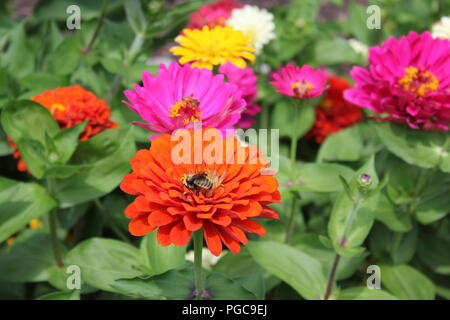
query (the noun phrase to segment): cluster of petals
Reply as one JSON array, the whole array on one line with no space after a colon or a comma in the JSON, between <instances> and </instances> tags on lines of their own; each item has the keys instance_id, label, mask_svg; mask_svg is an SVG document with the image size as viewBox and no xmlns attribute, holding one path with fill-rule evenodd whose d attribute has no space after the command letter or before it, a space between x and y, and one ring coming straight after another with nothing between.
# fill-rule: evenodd
<instances>
[{"instance_id":1,"label":"cluster of petals","mask_svg":"<svg viewBox=\"0 0 450 320\"><path fill-rule=\"evenodd\" d=\"M230 63L226 63L219 68L219 73L223 74L228 82L235 84L242 92L242 97L246 102L246 109L241 113L241 117L236 126L242 128L250 128L254 124L256 115L261 111L261 107L255 103L258 94L257 83L258 80L253 68L239 68Z\"/></svg>"},{"instance_id":2,"label":"cluster of petals","mask_svg":"<svg viewBox=\"0 0 450 320\"><path fill-rule=\"evenodd\" d=\"M111 116L111 112L109 107L104 100L100 99L93 93L78 85L57 88L53 90L48 90L30 99L40 104L51 112L52 115L62 129L66 129L85 121L87 121L86 127L80 136L80 141L84 141L97 134L107 129L113 128L117 128L117 123L110 120ZM26 165L21 156L16 144L9 137L10 147L15 150L13 155L18 161L18 171L27 171Z\"/></svg>"},{"instance_id":3,"label":"cluster of petals","mask_svg":"<svg viewBox=\"0 0 450 320\"><path fill-rule=\"evenodd\" d=\"M217 129L209 129L183 130L185 140L175 142L168 134L160 136L152 142L150 149L139 150L131 161L132 172L124 177L121 187L122 191L137 196L124 212L131 220L129 227L130 233L136 236L142 236L153 231L157 232L157 241L164 246L173 245L182 246L187 245L193 232L201 230L211 252L217 256L222 252L224 244L232 253L239 253L241 245L248 244L247 233L264 236L266 232L260 223L254 219L267 218L279 219L278 214L267 205L274 203L280 203L280 197L277 180L266 169L268 164L261 152L255 147L241 146L238 139L232 135L222 139ZM219 182L210 190L193 190L184 183L187 175L207 173L211 180L220 177ZM186 148L183 157L187 156L191 161L180 162L173 156L180 143L185 143ZM209 148L216 148L215 161L193 161L199 155L204 156ZM213 139L205 139L206 132L212 130ZM217 146L217 141L223 141L222 145ZM201 141L196 140L199 134Z\"/></svg>"},{"instance_id":4,"label":"cluster of petals","mask_svg":"<svg viewBox=\"0 0 450 320\"><path fill-rule=\"evenodd\" d=\"M312 67L308 65L304 65L300 67L294 64L289 64L282 67L271 75L271 79L270 84L276 88L278 93L288 96L304 100L313 98L321 95L326 88L327 76L326 72L321 69L316 70Z\"/></svg>"},{"instance_id":5,"label":"cluster of petals","mask_svg":"<svg viewBox=\"0 0 450 320\"><path fill-rule=\"evenodd\" d=\"M449 130L450 118L450 40L437 38L433 39L429 32L418 34L412 31L407 36L403 36L399 39L391 37L379 46L375 46L370 49L369 68L355 67L351 70L351 75L355 82L355 87L344 91L345 100L379 114L376 118L381 121L387 121L408 124L412 129L431 130Z\"/></svg>"},{"instance_id":6,"label":"cluster of petals","mask_svg":"<svg viewBox=\"0 0 450 320\"><path fill-rule=\"evenodd\" d=\"M134 122L134 124L156 133L171 133L177 129L186 129L193 128L196 122L201 121L203 126L211 126L223 131L230 128L240 120L242 111L245 109L246 103L242 96L241 90L233 83L225 82L223 74L215 75L209 70L205 69L193 68L189 65L181 66L176 62L172 62L169 67L161 65L157 75L155 76L148 72L144 72L142 78L142 86L135 84L133 90L126 90L124 94L130 102L123 101L143 119L144 123Z\"/></svg>"},{"instance_id":7,"label":"cluster of petals","mask_svg":"<svg viewBox=\"0 0 450 320\"><path fill-rule=\"evenodd\" d=\"M362 112L360 108L350 103L343 98L343 94L344 90L351 88L351 84L344 78L331 75L328 78L328 87L323 98L319 104L315 109L315 121L312 129L307 133L306 137L313 139L318 143L322 143L328 135L338 132L359 122L362 118Z\"/></svg>"}]
</instances>

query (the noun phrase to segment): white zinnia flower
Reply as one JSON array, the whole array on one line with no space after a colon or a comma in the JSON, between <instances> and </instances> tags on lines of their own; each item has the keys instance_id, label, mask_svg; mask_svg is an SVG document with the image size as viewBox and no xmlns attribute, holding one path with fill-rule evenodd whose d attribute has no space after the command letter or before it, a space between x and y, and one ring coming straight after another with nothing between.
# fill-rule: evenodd
<instances>
[{"instance_id":1,"label":"white zinnia flower","mask_svg":"<svg viewBox=\"0 0 450 320\"><path fill-rule=\"evenodd\" d=\"M442 17L440 21L434 24L431 31L433 38L435 38L450 39L450 17Z\"/></svg>"},{"instance_id":2,"label":"white zinnia flower","mask_svg":"<svg viewBox=\"0 0 450 320\"><path fill-rule=\"evenodd\" d=\"M226 24L242 31L252 39L257 53L259 53L263 46L271 40L275 38L275 23L273 22L274 18L273 14L265 9L261 9L256 6L246 5L243 8L235 9L231 12L231 15Z\"/></svg>"},{"instance_id":3,"label":"white zinnia flower","mask_svg":"<svg viewBox=\"0 0 450 320\"><path fill-rule=\"evenodd\" d=\"M221 253L218 257L213 255L208 248L202 248L202 267L208 270L211 270L214 265L220 260L224 254L224 252ZM194 250L189 250L191 251L187 252L185 258L189 261L194 262Z\"/></svg>"}]
</instances>

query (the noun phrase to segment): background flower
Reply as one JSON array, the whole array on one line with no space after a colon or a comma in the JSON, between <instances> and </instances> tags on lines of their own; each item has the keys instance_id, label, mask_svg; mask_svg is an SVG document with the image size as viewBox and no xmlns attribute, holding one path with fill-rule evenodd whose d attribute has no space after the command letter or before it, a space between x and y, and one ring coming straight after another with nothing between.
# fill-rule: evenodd
<instances>
[{"instance_id":1,"label":"background flower","mask_svg":"<svg viewBox=\"0 0 450 320\"><path fill-rule=\"evenodd\" d=\"M50 111L54 118L62 129L66 129L87 120L87 124L80 136L80 141L84 141L97 134L107 129L113 128L117 128L117 123L110 120L111 116L110 108L104 100L97 98L95 94L78 85L68 87L63 87L52 90L45 91L41 94L35 96L29 99L39 103ZM8 138L10 143L10 147L14 149L14 158L18 159L18 170L23 172L28 170L25 163L21 158L20 153L12 139Z\"/></svg>"},{"instance_id":2,"label":"background flower","mask_svg":"<svg viewBox=\"0 0 450 320\"><path fill-rule=\"evenodd\" d=\"M431 32L433 37L435 38L450 39L450 17L446 16L444 16L436 23L432 26L432 28Z\"/></svg>"},{"instance_id":3,"label":"background flower","mask_svg":"<svg viewBox=\"0 0 450 320\"><path fill-rule=\"evenodd\" d=\"M219 72L225 76L227 81L236 85L240 89L242 93L242 97L246 102L246 106L245 110L241 113L241 117L239 121L236 126L243 128L250 128L256 120L255 117L261 110L261 107L254 102L258 94L257 89L257 77L253 69L249 68L239 68L230 63L226 63L219 68Z\"/></svg>"},{"instance_id":4,"label":"background flower","mask_svg":"<svg viewBox=\"0 0 450 320\"><path fill-rule=\"evenodd\" d=\"M159 133L170 133L176 129L193 127L194 122L201 121L204 126L213 126L221 130L229 129L238 122L246 105L237 86L231 83L225 83L223 75L214 75L210 70L193 68L189 65L182 66L174 62L168 67L161 65L156 78L148 72L143 72L143 86L135 85L134 90L126 90L124 93L130 103L123 101L143 119L145 123L133 123L148 130Z\"/></svg>"},{"instance_id":5,"label":"background flower","mask_svg":"<svg viewBox=\"0 0 450 320\"><path fill-rule=\"evenodd\" d=\"M267 204L281 201L277 181L273 176L261 174L268 164L258 151L255 164L250 164L251 154L248 147L241 146L236 138L231 136L224 141L222 154L214 164L175 164L171 156L172 150L179 142L171 140L170 135L163 135L153 141L150 150L140 150L131 161L133 173L125 176L120 188L125 192L137 196L127 208L125 214L132 219L128 228L133 235L142 236L156 229L158 242L165 247L171 244L183 246L189 242L192 232L202 229L207 245L213 254L217 256L222 252L222 243L233 253L239 253L241 244L245 245L248 241L246 233L252 233L264 236L266 231L254 218L280 218ZM188 175L207 171L215 178L223 177L223 181L208 192L197 192L186 187L182 180ZM203 142L203 149L199 150L193 139L194 130L190 130L192 160L195 154L206 149L212 142ZM238 152L245 152L245 164L236 164ZM233 150L226 150L226 145L233 145ZM232 140L232 144L225 141Z\"/></svg>"},{"instance_id":6,"label":"background flower","mask_svg":"<svg viewBox=\"0 0 450 320\"><path fill-rule=\"evenodd\" d=\"M256 54L260 52L263 46L275 38L275 26L273 14L268 11L269 10L259 8L256 6L246 5L242 8L233 10L230 17L227 22L227 25L233 26L234 28L243 32L251 38L256 49Z\"/></svg>"},{"instance_id":7,"label":"background flower","mask_svg":"<svg viewBox=\"0 0 450 320\"><path fill-rule=\"evenodd\" d=\"M174 40L181 45L169 49L175 56L182 56L179 60L180 64L192 63L192 67L212 69L216 65L222 65L229 62L241 68L245 68L247 64L245 59L253 62L255 58L251 39L240 31L229 26L223 27L218 26L211 29L205 25L201 30L195 29L184 29L182 33Z\"/></svg>"},{"instance_id":8,"label":"background flower","mask_svg":"<svg viewBox=\"0 0 450 320\"><path fill-rule=\"evenodd\" d=\"M229 18L232 11L234 9L243 7L243 5L237 1L231 0L220 0L202 6L195 12L191 15L189 24L187 28L196 29L200 29L204 26L208 26L212 28L216 26L226 26L226 20Z\"/></svg>"},{"instance_id":9,"label":"background flower","mask_svg":"<svg viewBox=\"0 0 450 320\"><path fill-rule=\"evenodd\" d=\"M307 138L313 139L318 143L322 143L328 135L338 132L358 122L362 119L362 113L360 108L346 101L343 97L344 90L351 88L350 84L345 78L337 77L332 75L328 77L328 82L329 86L326 91L324 97L315 109L316 118L312 129L307 134Z\"/></svg>"},{"instance_id":10,"label":"background flower","mask_svg":"<svg viewBox=\"0 0 450 320\"><path fill-rule=\"evenodd\" d=\"M308 99L313 98L322 94L325 88L326 82L326 73L321 70L314 70L310 65L303 65L301 68L293 64L288 64L277 71L271 74L272 81L269 83L277 88L277 92L285 95L302 99Z\"/></svg>"},{"instance_id":11,"label":"background flower","mask_svg":"<svg viewBox=\"0 0 450 320\"><path fill-rule=\"evenodd\" d=\"M449 83L450 69L450 40L433 39L428 31L419 35L412 31L407 37L403 36L399 39L391 37L380 45L370 48L369 69L358 67L353 68L351 74L355 82L355 88L346 90L344 94L345 99L354 104L371 110L379 114L387 114L386 117L378 117L379 120L407 123L411 128L429 130L449 130L450 116L450 87Z\"/></svg>"}]
</instances>

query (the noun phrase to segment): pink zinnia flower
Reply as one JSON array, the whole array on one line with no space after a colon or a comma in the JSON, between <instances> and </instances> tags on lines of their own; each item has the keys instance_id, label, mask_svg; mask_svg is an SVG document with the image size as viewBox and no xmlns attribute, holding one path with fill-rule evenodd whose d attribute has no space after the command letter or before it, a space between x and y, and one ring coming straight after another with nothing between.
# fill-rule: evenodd
<instances>
[{"instance_id":1,"label":"pink zinnia flower","mask_svg":"<svg viewBox=\"0 0 450 320\"><path fill-rule=\"evenodd\" d=\"M361 67L353 67L351 74L355 82L355 88L346 90L343 95L349 102L387 116L377 120L407 123L411 128L429 130L449 130L450 118L450 40L433 39L429 32L425 32L420 35L411 31L408 36L398 39L391 37L379 46L375 46L370 49L368 70Z\"/></svg>"},{"instance_id":2,"label":"pink zinnia flower","mask_svg":"<svg viewBox=\"0 0 450 320\"><path fill-rule=\"evenodd\" d=\"M261 110L261 107L254 102L257 97L257 77L253 69L249 68L240 68L228 62L219 68L219 72L225 76L228 82L235 84L241 91L243 97L247 104L246 109L242 112L240 121L235 125L242 128L250 128L256 120L255 117Z\"/></svg>"},{"instance_id":3,"label":"pink zinnia flower","mask_svg":"<svg viewBox=\"0 0 450 320\"><path fill-rule=\"evenodd\" d=\"M322 94L325 88L326 84L327 75L325 71L320 69L316 70L307 64L300 67L293 64L288 64L272 74L271 76L272 80L270 84L277 88L277 92L289 96L301 99L308 99L313 98Z\"/></svg>"},{"instance_id":4,"label":"pink zinnia flower","mask_svg":"<svg viewBox=\"0 0 450 320\"><path fill-rule=\"evenodd\" d=\"M196 121L202 121L202 125L206 127L211 126L223 131L230 128L238 122L246 105L245 101L241 96L241 92L235 84L224 82L224 75L214 75L211 70L193 68L188 64L181 66L176 62L172 62L168 68L162 64L156 78L149 72L143 72L143 86L134 85L134 90L127 90L123 92L130 102L123 101L145 121L145 123L134 122L134 124L156 133L170 133L177 129L184 128L191 129Z\"/></svg>"},{"instance_id":5,"label":"pink zinnia flower","mask_svg":"<svg viewBox=\"0 0 450 320\"><path fill-rule=\"evenodd\" d=\"M190 22L188 28L195 29L200 29L204 26L208 26L211 28L217 26L225 26L227 21L231 14L231 11L237 8L241 8L244 6L242 4L236 1L232 0L220 0L200 7L199 10L193 13L190 18Z\"/></svg>"}]
</instances>

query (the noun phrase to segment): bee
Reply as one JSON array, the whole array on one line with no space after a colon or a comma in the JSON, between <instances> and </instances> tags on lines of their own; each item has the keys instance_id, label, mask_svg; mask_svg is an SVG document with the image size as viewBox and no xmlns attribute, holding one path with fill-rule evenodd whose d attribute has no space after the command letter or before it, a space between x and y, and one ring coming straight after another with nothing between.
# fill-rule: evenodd
<instances>
[{"instance_id":1,"label":"bee","mask_svg":"<svg viewBox=\"0 0 450 320\"><path fill-rule=\"evenodd\" d=\"M181 100L183 101L191 104L195 106L196 107L197 107L201 104L200 103L197 99L192 96L188 97L185 97Z\"/></svg>"},{"instance_id":2,"label":"bee","mask_svg":"<svg viewBox=\"0 0 450 320\"><path fill-rule=\"evenodd\" d=\"M220 186L225 177L226 173L225 171L220 177L214 174L211 174L207 172L202 172L200 173L190 174L185 174L181 180L184 186L188 189L194 191L198 194L199 192L203 192L205 195L209 196L211 195L211 191Z\"/></svg>"}]
</instances>

